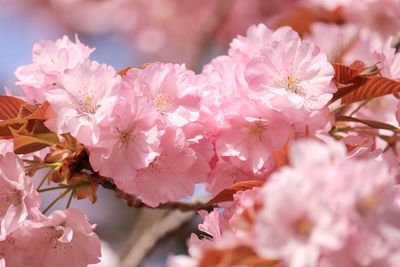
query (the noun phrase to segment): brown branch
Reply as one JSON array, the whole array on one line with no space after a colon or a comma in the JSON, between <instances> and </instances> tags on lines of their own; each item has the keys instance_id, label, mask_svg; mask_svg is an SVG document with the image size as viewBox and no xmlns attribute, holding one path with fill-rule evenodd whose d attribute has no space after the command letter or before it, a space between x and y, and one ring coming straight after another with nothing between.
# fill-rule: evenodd
<instances>
[{"instance_id":1,"label":"brown branch","mask_svg":"<svg viewBox=\"0 0 400 267\"><path fill-rule=\"evenodd\" d=\"M129 207L140 208L153 208L146 204L139 198L135 195L129 194L118 188L113 181L109 178L104 177L100 176L97 176L97 180L98 184L102 186L103 188L108 189L114 191L116 196L124 201ZM185 212L203 210L212 211L217 205L200 202L168 202L170 203L161 204L157 207L155 209L175 210L179 210Z\"/></svg>"}]
</instances>

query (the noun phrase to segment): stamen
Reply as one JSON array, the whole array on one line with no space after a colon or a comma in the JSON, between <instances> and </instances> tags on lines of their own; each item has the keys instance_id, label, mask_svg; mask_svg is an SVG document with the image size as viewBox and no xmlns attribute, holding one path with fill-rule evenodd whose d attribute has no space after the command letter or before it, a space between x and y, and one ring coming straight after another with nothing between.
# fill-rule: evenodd
<instances>
[{"instance_id":1,"label":"stamen","mask_svg":"<svg viewBox=\"0 0 400 267\"><path fill-rule=\"evenodd\" d=\"M299 81L299 80L291 76L287 76L281 83L281 86L285 87L287 91L288 91L292 93L296 93L297 94L302 92L302 90L301 86L298 85Z\"/></svg>"},{"instance_id":2,"label":"stamen","mask_svg":"<svg viewBox=\"0 0 400 267\"><path fill-rule=\"evenodd\" d=\"M21 191L16 189L8 192L4 192L0 193L0 214L2 214L11 206L17 206L21 205L22 201Z\"/></svg>"},{"instance_id":3,"label":"stamen","mask_svg":"<svg viewBox=\"0 0 400 267\"><path fill-rule=\"evenodd\" d=\"M127 148L134 140L135 135L133 132L133 128L131 127L126 128L128 129L122 130L118 129L116 130L119 138L121 148Z\"/></svg>"},{"instance_id":4,"label":"stamen","mask_svg":"<svg viewBox=\"0 0 400 267\"><path fill-rule=\"evenodd\" d=\"M258 122L253 123L249 128L250 133L253 135L257 136L260 140L261 141L263 133L267 128L267 125L266 127L265 122L258 121Z\"/></svg>"},{"instance_id":5,"label":"stamen","mask_svg":"<svg viewBox=\"0 0 400 267\"><path fill-rule=\"evenodd\" d=\"M167 111L172 104L172 102L169 98L162 95L160 95L155 98L153 98L153 100L158 111L160 112Z\"/></svg>"}]
</instances>

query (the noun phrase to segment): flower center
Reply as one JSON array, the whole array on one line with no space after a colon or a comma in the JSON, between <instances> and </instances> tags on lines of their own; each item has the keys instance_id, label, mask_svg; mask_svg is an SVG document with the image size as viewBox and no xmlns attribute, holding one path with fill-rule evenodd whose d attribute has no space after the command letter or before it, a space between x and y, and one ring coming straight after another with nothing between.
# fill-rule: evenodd
<instances>
[{"instance_id":1,"label":"flower center","mask_svg":"<svg viewBox=\"0 0 400 267\"><path fill-rule=\"evenodd\" d=\"M172 102L169 98L162 95L159 95L153 100L158 111L161 112L168 110L169 107L171 106Z\"/></svg>"},{"instance_id":2,"label":"flower center","mask_svg":"<svg viewBox=\"0 0 400 267\"><path fill-rule=\"evenodd\" d=\"M292 76L288 76L281 82L281 86L283 86L288 91L291 93L299 94L302 90L301 86L297 85L299 84L299 79L297 79Z\"/></svg>"},{"instance_id":3,"label":"flower center","mask_svg":"<svg viewBox=\"0 0 400 267\"><path fill-rule=\"evenodd\" d=\"M134 135L132 126L127 128L128 129L123 130L117 129L117 132L120 143L120 147L123 148L127 148L134 140L135 135Z\"/></svg>"},{"instance_id":4,"label":"flower center","mask_svg":"<svg viewBox=\"0 0 400 267\"><path fill-rule=\"evenodd\" d=\"M295 221L294 224L295 231L299 236L303 237L307 237L309 236L311 232L313 227L312 223L308 218L304 218L302 217Z\"/></svg>"},{"instance_id":5,"label":"flower center","mask_svg":"<svg viewBox=\"0 0 400 267\"><path fill-rule=\"evenodd\" d=\"M10 206L17 206L21 205L22 201L21 193L20 190L17 190L16 189L9 191L0 193L0 215L4 214Z\"/></svg>"},{"instance_id":6,"label":"flower center","mask_svg":"<svg viewBox=\"0 0 400 267\"><path fill-rule=\"evenodd\" d=\"M358 201L357 202L355 206L356 210L359 214L361 217L365 217L371 209L373 209L378 203L378 199L376 195L371 194L363 198Z\"/></svg>"},{"instance_id":7,"label":"flower center","mask_svg":"<svg viewBox=\"0 0 400 267\"><path fill-rule=\"evenodd\" d=\"M250 134L255 135L261 142L263 132L267 129L267 125L266 127L265 122L261 122L260 121L253 123L249 128L249 130Z\"/></svg>"},{"instance_id":8,"label":"flower center","mask_svg":"<svg viewBox=\"0 0 400 267\"><path fill-rule=\"evenodd\" d=\"M89 96L85 96L84 101L83 101L81 106L82 110L86 113L93 114L95 114L99 106L97 105L96 104L96 100Z\"/></svg>"},{"instance_id":9,"label":"flower center","mask_svg":"<svg viewBox=\"0 0 400 267\"><path fill-rule=\"evenodd\" d=\"M64 231L62 229L58 229L54 227L49 227L45 234L45 238L49 241L50 245L50 248L59 253L67 254L67 249L72 249L72 245L71 245L67 243L60 242L59 239L64 235Z\"/></svg>"}]
</instances>

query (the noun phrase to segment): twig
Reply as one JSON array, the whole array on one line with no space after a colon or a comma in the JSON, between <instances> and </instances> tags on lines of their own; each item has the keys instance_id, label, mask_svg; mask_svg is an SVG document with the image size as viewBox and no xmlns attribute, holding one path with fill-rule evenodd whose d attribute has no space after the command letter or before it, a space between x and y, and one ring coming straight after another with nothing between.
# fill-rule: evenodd
<instances>
[{"instance_id":1,"label":"twig","mask_svg":"<svg viewBox=\"0 0 400 267\"><path fill-rule=\"evenodd\" d=\"M66 190L62 193L47 206L42 213L44 214L53 206L61 199L66 195L73 189L71 188L70 188Z\"/></svg>"},{"instance_id":2,"label":"twig","mask_svg":"<svg viewBox=\"0 0 400 267\"><path fill-rule=\"evenodd\" d=\"M71 190L73 191L71 192L67 203L66 208L67 210L69 208L72 202L72 200L74 196L76 191L75 190Z\"/></svg>"},{"instance_id":3,"label":"twig","mask_svg":"<svg viewBox=\"0 0 400 267\"><path fill-rule=\"evenodd\" d=\"M113 181L109 178L98 176L97 180L100 185L105 188L114 191L117 197L125 201L128 206L136 208L142 208L144 207L149 208L153 208L146 204L141 201L141 199L134 195L128 194L121 190L117 188ZM212 211L217 205L212 205L207 203L199 202L170 202L168 203L162 204L155 208L159 209L174 210L179 210L183 212L202 210Z\"/></svg>"},{"instance_id":4,"label":"twig","mask_svg":"<svg viewBox=\"0 0 400 267\"><path fill-rule=\"evenodd\" d=\"M60 185L58 186L50 187L42 189L40 189L36 190L40 193L45 192L56 190L63 189L67 189L71 187Z\"/></svg>"}]
</instances>

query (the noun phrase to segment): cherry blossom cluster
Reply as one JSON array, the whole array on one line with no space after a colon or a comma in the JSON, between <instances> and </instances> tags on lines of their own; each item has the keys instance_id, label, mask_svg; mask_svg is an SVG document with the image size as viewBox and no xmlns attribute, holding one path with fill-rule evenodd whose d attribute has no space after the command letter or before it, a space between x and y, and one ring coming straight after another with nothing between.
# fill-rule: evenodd
<instances>
[{"instance_id":1,"label":"cherry blossom cluster","mask_svg":"<svg viewBox=\"0 0 400 267\"><path fill-rule=\"evenodd\" d=\"M44 216L39 209L40 201L39 194L33 188L31 178L25 175L23 161L13 153L2 150L0 157L0 217L1 221L0 232L0 257L4 259L7 267L34 266L86 266L91 263L99 263L100 251L100 239L93 231L94 225L89 224L86 216L81 210L72 208L61 211L55 211L49 216Z\"/></svg>"},{"instance_id":2,"label":"cherry blossom cluster","mask_svg":"<svg viewBox=\"0 0 400 267\"><path fill-rule=\"evenodd\" d=\"M95 191L101 181L107 181L107 187L127 196L135 196L146 206L155 208L193 195L197 184L202 184L211 197L217 197L226 189L240 182L253 181L265 182L262 187L238 191L231 201L220 205L209 214L204 213L204 223L199 226L206 238L191 237L189 256L178 256L170 258L170 266L226 266L206 264L212 250L223 258L236 249L267 266L310 267L357 266L395 267L400 260L399 204L397 187L399 162L397 140L399 131L396 116L398 101L393 94L383 97L385 107L376 112L380 99L370 99L359 105L336 102L335 94L345 85L337 83L334 61L338 58L355 68L363 61L368 67L358 74L366 76L377 73L395 83L400 80L400 55L392 37L374 35L371 29L358 33L349 25L314 24L310 34L303 38L289 26L273 30L262 24L250 26L245 36L233 38L227 54L213 58L198 75L183 65L159 62L150 63L138 68L130 67L118 72L110 66L89 59L93 49L81 43L77 37L72 41L67 37L54 41L40 41L34 45L32 63L18 68L15 73L29 109L47 106L44 125L62 141L33 155L17 156L7 140L0 143L0 259L4 258L7 267L30 266L36 267L67 266L83 267L100 261L100 241L83 211L69 207L72 197L83 198L74 192L82 184ZM40 210L40 186L33 187L34 166L50 168L52 175L49 180L61 184L57 189L66 189L60 199L73 190L65 210L46 215L50 207ZM352 44L343 49L324 38L327 34ZM77 141L72 148L67 146L72 140ZM247 262L242 266L254 266Z\"/></svg>"},{"instance_id":3,"label":"cherry blossom cluster","mask_svg":"<svg viewBox=\"0 0 400 267\"><path fill-rule=\"evenodd\" d=\"M334 73L333 67L317 46L301 40L297 33L287 27L273 31L263 25L250 27L247 37L239 37L232 42L229 55L218 57L205 67L201 74L196 75L182 65L166 63L153 63L141 68L131 68L123 75L119 75L111 67L87 59L92 49L81 44L78 39L75 44L65 37L55 42L48 41L35 44L33 64L19 68L16 73L19 80L17 84L23 89L28 100L34 103L49 102L53 111L45 125L58 134L69 133L90 150L90 163L94 170L107 177L111 177L119 188L130 194L136 194L147 204L154 207L169 201L176 201L185 196L192 194L196 183L207 182L209 192L214 193L236 181L252 178L262 179L277 167L273 154L284 149L287 144L298 137L313 136L328 129L332 119L326 106L336 89L332 81ZM226 175L228 168L233 174ZM159 184L155 188L149 184Z\"/></svg>"},{"instance_id":4,"label":"cherry blossom cluster","mask_svg":"<svg viewBox=\"0 0 400 267\"><path fill-rule=\"evenodd\" d=\"M207 250L213 249L226 250L234 247L249 246L260 258L264 258L283 266L297 267L310 266L332 267L363 266L397 266L399 262L400 233L398 195L394 172L389 171L387 163L369 159L359 159L349 156L343 144L331 141L326 144L311 140L303 140L298 142L291 148L289 156L291 164L274 173L263 187L236 193L233 201L222 212L216 209L205 216L204 223L199 225L199 229L206 235L212 237L212 242L208 239L200 239L193 233L190 242L190 256L175 256L170 258L169 266L177 267L205 266Z\"/></svg>"}]
</instances>

